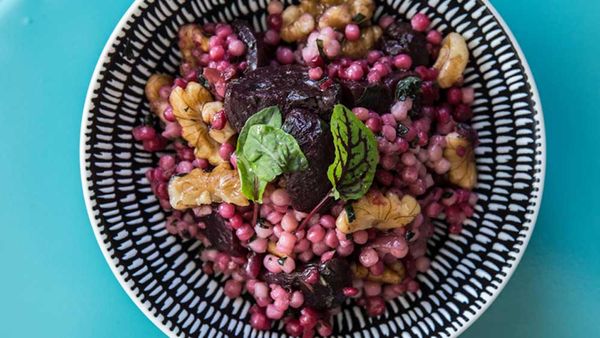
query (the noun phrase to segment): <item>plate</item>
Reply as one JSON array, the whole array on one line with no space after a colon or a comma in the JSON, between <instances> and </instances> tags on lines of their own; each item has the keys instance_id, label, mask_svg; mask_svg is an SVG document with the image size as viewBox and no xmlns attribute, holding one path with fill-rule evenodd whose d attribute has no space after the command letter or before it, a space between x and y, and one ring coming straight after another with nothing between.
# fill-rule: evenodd
<instances>
[{"instance_id":1,"label":"plate","mask_svg":"<svg viewBox=\"0 0 600 338\"><path fill-rule=\"evenodd\" d=\"M138 307L168 336L233 337L283 337L281 326L268 333L254 331L247 322L249 299L230 300L224 295L221 281L203 274L196 259L198 243L179 239L167 233L164 226L165 216L153 195L144 173L157 159L133 140L131 132L148 110L143 88L148 77L155 72L176 73L179 57L176 42L177 27L189 22L213 22L245 17L257 27L265 27L265 1L164 1L136 0L116 27L103 51L91 80L83 113L80 150L82 186L90 220L100 247L115 276ZM545 170L545 136L542 109L533 77L518 44L503 20L489 3L483 0L452 1L448 0L410 1L377 1L376 17L384 13L406 18L420 11L430 15L433 27L445 33L456 31L465 37L472 54L464 82L476 90L473 125L479 132L480 145L477 149L478 185L475 190L480 198L473 217L465 223L461 236L448 235L444 224L440 223L429 245L429 254L432 259L431 270L418 276L422 291L388 302L386 314L372 319L357 307L346 307L333 320L335 335L346 337L428 336L437 337L456 337L487 309L508 281L521 258L531 237L540 206Z\"/></svg>"}]
</instances>

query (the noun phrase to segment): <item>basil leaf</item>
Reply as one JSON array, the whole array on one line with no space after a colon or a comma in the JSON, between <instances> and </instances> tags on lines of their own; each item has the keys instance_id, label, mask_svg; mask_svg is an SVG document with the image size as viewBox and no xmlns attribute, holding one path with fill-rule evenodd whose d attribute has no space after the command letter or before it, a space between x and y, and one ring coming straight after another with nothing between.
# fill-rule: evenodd
<instances>
[{"instance_id":1,"label":"basil leaf","mask_svg":"<svg viewBox=\"0 0 600 338\"><path fill-rule=\"evenodd\" d=\"M328 167L328 177L333 186L333 195L336 199L353 200L362 197L368 190L372 184L377 165L379 161L379 154L377 148L377 143L373 134L354 114L351 110L342 105L338 104L334 108L331 120L331 131L334 139L335 155L334 162Z\"/></svg>"},{"instance_id":2,"label":"basil leaf","mask_svg":"<svg viewBox=\"0 0 600 338\"><path fill-rule=\"evenodd\" d=\"M422 81L419 77L411 76L399 81L396 87L396 98L401 101L405 101L409 98L414 99L421 90L421 85Z\"/></svg>"},{"instance_id":3,"label":"basil leaf","mask_svg":"<svg viewBox=\"0 0 600 338\"><path fill-rule=\"evenodd\" d=\"M303 170L308 168L308 162L295 139L289 134L280 129L267 125L260 124L250 127L246 140L243 146L243 155L248 162L251 169L260 180L270 182L283 173Z\"/></svg>"},{"instance_id":4,"label":"basil leaf","mask_svg":"<svg viewBox=\"0 0 600 338\"><path fill-rule=\"evenodd\" d=\"M238 137L236 152L238 170L241 182L241 191L250 200L262 203L262 198L267 184L283 173L294 171L303 170L308 167L308 162L294 138L281 129L282 123L282 116L278 107L274 106L259 111L247 120Z\"/></svg>"},{"instance_id":5,"label":"basil leaf","mask_svg":"<svg viewBox=\"0 0 600 338\"><path fill-rule=\"evenodd\" d=\"M268 182L259 179L255 174L249 167L248 161L242 156L237 156L237 165L241 183L241 190L244 195L249 199L257 202L262 203L262 199L266 186Z\"/></svg>"},{"instance_id":6,"label":"basil leaf","mask_svg":"<svg viewBox=\"0 0 600 338\"><path fill-rule=\"evenodd\" d=\"M277 106L271 106L263 109L253 115L246 121L244 126L240 132L238 136L236 150L238 154L246 140L248 131L252 126L262 124L269 125L279 129L282 125L282 116L280 111Z\"/></svg>"}]
</instances>

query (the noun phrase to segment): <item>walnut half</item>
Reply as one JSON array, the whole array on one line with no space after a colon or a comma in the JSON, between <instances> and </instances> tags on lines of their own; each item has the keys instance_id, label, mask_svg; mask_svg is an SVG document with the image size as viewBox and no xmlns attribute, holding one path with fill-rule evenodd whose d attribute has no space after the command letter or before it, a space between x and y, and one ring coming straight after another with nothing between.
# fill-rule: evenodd
<instances>
[{"instance_id":1,"label":"walnut half","mask_svg":"<svg viewBox=\"0 0 600 338\"><path fill-rule=\"evenodd\" d=\"M465 40L463 36L457 33L449 33L444 39L438 57L433 67L439 71L437 82L441 88L449 88L462 79L466 67L469 59L469 51Z\"/></svg>"},{"instance_id":2,"label":"walnut half","mask_svg":"<svg viewBox=\"0 0 600 338\"><path fill-rule=\"evenodd\" d=\"M342 44L342 55L352 58L360 58L366 56L369 51L373 48L383 33L382 29L378 26L371 26L361 30L361 34L360 39L355 41L345 40Z\"/></svg>"},{"instance_id":3,"label":"walnut half","mask_svg":"<svg viewBox=\"0 0 600 338\"><path fill-rule=\"evenodd\" d=\"M316 26L315 19L310 13L305 13L297 6L290 6L286 8L282 14L282 28L280 33L281 39L287 42L297 42L306 39Z\"/></svg>"},{"instance_id":4,"label":"walnut half","mask_svg":"<svg viewBox=\"0 0 600 338\"><path fill-rule=\"evenodd\" d=\"M341 212L336 221L336 225L337 229L346 234L361 230L373 228L381 230L403 227L411 222L421 211L420 206L416 199L409 195L404 195L401 200L396 194L389 192L385 195L375 192L370 192L352 204L352 207L350 211L346 209ZM348 215L349 212L355 215Z\"/></svg>"},{"instance_id":5,"label":"walnut half","mask_svg":"<svg viewBox=\"0 0 600 338\"><path fill-rule=\"evenodd\" d=\"M217 165L225 161L219 155L219 143L209 135L209 129L202 119L202 110L205 103L212 101L212 96L208 90L198 83L194 82L189 82L184 90L180 86L173 90L170 96L169 100L178 123L182 126L182 137L191 145L195 148L195 157L207 159L212 165Z\"/></svg>"},{"instance_id":6,"label":"walnut half","mask_svg":"<svg viewBox=\"0 0 600 338\"><path fill-rule=\"evenodd\" d=\"M201 169L195 169L186 175L173 177L169 183L168 189L170 204L174 209L181 210L214 203L225 202L241 206L246 206L250 204L241 191L241 184L237 170L231 169L229 164L223 163L214 168L211 172L206 172Z\"/></svg>"},{"instance_id":7,"label":"walnut half","mask_svg":"<svg viewBox=\"0 0 600 338\"><path fill-rule=\"evenodd\" d=\"M449 178L450 182L464 189L472 189L476 185L477 177L477 172L473 146L467 137L465 137L456 132L454 132L447 135L446 138L447 146L444 151L444 157L450 162L451 166L449 172Z\"/></svg>"}]
</instances>

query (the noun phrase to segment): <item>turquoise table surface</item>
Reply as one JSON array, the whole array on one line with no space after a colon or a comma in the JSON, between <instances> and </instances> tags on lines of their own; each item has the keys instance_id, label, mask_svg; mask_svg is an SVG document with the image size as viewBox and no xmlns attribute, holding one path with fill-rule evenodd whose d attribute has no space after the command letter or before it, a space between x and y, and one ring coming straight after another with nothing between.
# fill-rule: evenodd
<instances>
[{"instance_id":1,"label":"turquoise table surface","mask_svg":"<svg viewBox=\"0 0 600 338\"><path fill-rule=\"evenodd\" d=\"M0 0L0 178L0 225L0 337L161 337L161 333L135 306L113 276L98 247L87 217L80 186L78 150L81 113L88 82L104 44L118 20L131 3L127 0ZM598 147L600 140L600 0L492 0L513 31L527 56L537 81L544 106L548 140L547 178L541 213L527 252L509 284L486 313L465 333L463 337L600 337L600 154Z\"/></svg>"}]
</instances>

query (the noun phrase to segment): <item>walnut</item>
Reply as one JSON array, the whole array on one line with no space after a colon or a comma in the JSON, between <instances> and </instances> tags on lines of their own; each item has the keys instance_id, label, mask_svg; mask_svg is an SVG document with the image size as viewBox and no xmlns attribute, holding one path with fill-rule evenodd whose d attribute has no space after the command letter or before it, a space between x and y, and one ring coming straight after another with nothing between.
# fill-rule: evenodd
<instances>
[{"instance_id":1,"label":"walnut","mask_svg":"<svg viewBox=\"0 0 600 338\"><path fill-rule=\"evenodd\" d=\"M166 122L163 115L165 109L168 107L169 103L167 99L161 97L160 92L161 88L166 87L170 87L173 82L173 78L167 75L161 74L153 74L146 83L145 88L145 94L147 99L148 99L151 111L155 114L162 120Z\"/></svg>"},{"instance_id":2,"label":"walnut","mask_svg":"<svg viewBox=\"0 0 600 338\"><path fill-rule=\"evenodd\" d=\"M204 35L203 31L200 25L196 24L188 24L181 27L179 31L179 40L178 44L180 49L183 61L188 64L195 68L198 64L197 58L193 55L193 51L198 45L203 52L209 52L209 41L208 37Z\"/></svg>"},{"instance_id":3,"label":"walnut","mask_svg":"<svg viewBox=\"0 0 600 338\"><path fill-rule=\"evenodd\" d=\"M345 4L330 7L319 17L318 24L319 28L330 27L336 29L342 29L348 24L352 22L352 17L349 6Z\"/></svg>"},{"instance_id":4,"label":"walnut","mask_svg":"<svg viewBox=\"0 0 600 338\"><path fill-rule=\"evenodd\" d=\"M288 6L282 13L282 19L283 23L280 35L283 40L287 42L299 42L307 38L310 33L315 29L315 22L318 22L318 28L330 27L339 30L343 30L346 25L350 23L356 18L361 18L361 22L371 19L373 15L375 6L373 0L302 0L299 5ZM348 52L347 56L354 55L358 57L366 55L363 49L369 50L374 46L375 42L381 35L381 29L377 26L372 26L362 30L370 32L364 35L364 41L361 43L348 44Z\"/></svg>"},{"instance_id":5,"label":"walnut","mask_svg":"<svg viewBox=\"0 0 600 338\"><path fill-rule=\"evenodd\" d=\"M223 109L223 103L220 101L212 101L204 104L201 112L202 116L203 122L209 125L213 119L215 114ZM209 132L209 136L215 140L220 143L226 143L229 139L237 133L232 127L228 121L223 128L219 130L210 128Z\"/></svg>"},{"instance_id":6,"label":"walnut","mask_svg":"<svg viewBox=\"0 0 600 338\"><path fill-rule=\"evenodd\" d=\"M209 172L206 172L198 168L183 176L174 176L169 183L168 189L170 204L174 209L181 210L214 203L225 202L241 206L246 206L250 204L241 191L241 182L239 178L237 170L232 169L228 163L222 163Z\"/></svg>"},{"instance_id":7,"label":"walnut","mask_svg":"<svg viewBox=\"0 0 600 338\"><path fill-rule=\"evenodd\" d=\"M421 211L420 206L414 197L408 195L404 195L401 200L396 194L389 192L385 195L377 192L370 192L352 204L352 211L354 215L349 216L346 209L341 212L336 221L336 225L337 229L346 234L361 230L373 228L381 230L403 227L411 222Z\"/></svg>"},{"instance_id":8,"label":"walnut","mask_svg":"<svg viewBox=\"0 0 600 338\"><path fill-rule=\"evenodd\" d=\"M348 5L350 5L350 9L352 18L356 18L360 14L365 18L362 20L369 20L373 17L375 6L374 2L371 0L354 0L352 1L347 1Z\"/></svg>"},{"instance_id":9,"label":"walnut","mask_svg":"<svg viewBox=\"0 0 600 338\"><path fill-rule=\"evenodd\" d=\"M438 58L433 67L439 71L437 82L441 88L449 88L462 79L464 71L468 62L469 57L469 53L465 39L459 33L451 33L444 38L439 54Z\"/></svg>"},{"instance_id":10,"label":"walnut","mask_svg":"<svg viewBox=\"0 0 600 338\"><path fill-rule=\"evenodd\" d=\"M303 40L312 32L315 27L315 19L310 13L302 13L302 11L299 7L293 6L289 6L282 14L283 21L280 35L283 40L287 42L295 42Z\"/></svg>"},{"instance_id":11,"label":"walnut","mask_svg":"<svg viewBox=\"0 0 600 338\"><path fill-rule=\"evenodd\" d=\"M307 13L313 16L313 17L317 17L322 14L325 9L326 9L326 5L322 3L325 1L313 0L302 0L299 5L298 8L302 13Z\"/></svg>"},{"instance_id":12,"label":"walnut","mask_svg":"<svg viewBox=\"0 0 600 338\"><path fill-rule=\"evenodd\" d=\"M361 30L361 36L359 40L353 41L345 40L342 45L342 55L353 58L360 58L365 57L368 52L373 48L382 34L382 29L378 26L370 26Z\"/></svg>"},{"instance_id":13,"label":"walnut","mask_svg":"<svg viewBox=\"0 0 600 338\"><path fill-rule=\"evenodd\" d=\"M206 102L212 101L212 97L206 88L195 82L189 82L186 87L185 90L179 87L175 88L172 92L169 99L175 116L182 129L182 137L195 148L195 155L199 158L206 158L212 165L218 165L224 161L219 155L218 151L220 146L218 142L209 135L209 127L203 122L201 113L203 106Z\"/></svg>"},{"instance_id":14,"label":"walnut","mask_svg":"<svg viewBox=\"0 0 600 338\"><path fill-rule=\"evenodd\" d=\"M360 279L364 279L375 282L390 284L400 284L404 278L405 274L404 273L400 273L388 267L386 267L381 275L375 275L369 272L367 268L361 265L357 264L352 264L351 268L355 277Z\"/></svg>"},{"instance_id":15,"label":"walnut","mask_svg":"<svg viewBox=\"0 0 600 338\"><path fill-rule=\"evenodd\" d=\"M473 146L469 140L469 139L455 132L446 135L447 146L444 151L444 157L450 162L451 166L449 172L449 178L450 182L464 189L471 189L476 185L477 177L477 172Z\"/></svg>"}]
</instances>

